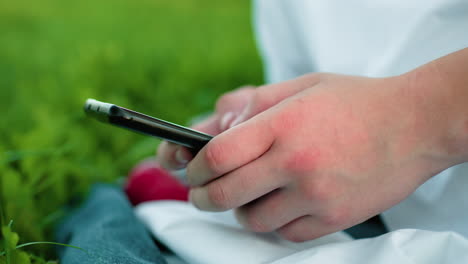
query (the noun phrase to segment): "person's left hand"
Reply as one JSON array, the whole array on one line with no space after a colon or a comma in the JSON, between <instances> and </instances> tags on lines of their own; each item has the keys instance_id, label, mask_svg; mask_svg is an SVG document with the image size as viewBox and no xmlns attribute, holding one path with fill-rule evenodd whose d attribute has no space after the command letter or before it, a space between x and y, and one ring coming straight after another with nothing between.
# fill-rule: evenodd
<instances>
[{"instance_id":1,"label":"person's left hand","mask_svg":"<svg viewBox=\"0 0 468 264\"><path fill-rule=\"evenodd\" d=\"M311 74L280 85L261 87L256 100L262 102L262 96L273 96L286 86L302 86L299 92L259 114L245 115L246 121L220 134L210 141L188 165L187 174L189 182L193 187L190 192L190 200L199 210L220 211L236 208L239 221L249 229L259 232L277 231L287 239L294 241L304 241L350 227L379 213L400 202L431 176L450 166L450 162L439 159L438 144L443 133L439 117L427 112L427 104L413 89L407 75L388 78L370 78L325 74Z\"/></svg>"}]
</instances>

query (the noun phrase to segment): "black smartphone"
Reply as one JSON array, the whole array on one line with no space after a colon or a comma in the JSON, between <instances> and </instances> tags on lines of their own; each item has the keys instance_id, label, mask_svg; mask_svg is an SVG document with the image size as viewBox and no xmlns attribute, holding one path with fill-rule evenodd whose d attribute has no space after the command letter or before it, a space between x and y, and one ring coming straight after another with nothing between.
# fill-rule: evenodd
<instances>
[{"instance_id":1,"label":"black smartphone","mask_svg":"<svg viewBox=\"0 0 468 264\"><path fill-rule=\"evenodd\" d=\"M157 137L186 147L194 154L195 154L213 138L213 136L185 127L156 118L125 108L113 104L102 102L92 99L88 99L85 104L84 109L87 115L96 118L101 121L132 130L133 131Z\"/></svg>"}]
</instances>

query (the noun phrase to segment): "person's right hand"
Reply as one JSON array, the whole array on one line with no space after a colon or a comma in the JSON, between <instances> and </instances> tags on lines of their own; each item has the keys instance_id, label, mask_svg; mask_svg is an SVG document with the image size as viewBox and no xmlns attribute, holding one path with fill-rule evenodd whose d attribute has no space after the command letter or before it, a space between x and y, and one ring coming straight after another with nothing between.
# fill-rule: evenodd
<instances>
[{"instance_id":1,"label":"person's right hand","mask_svg":"<svg viewBox=\"0 0 468 264\"><path fill-rule=\"evenodd\" d=\"M310 82L314 82L316 78L308 79L302 77L285 83L280 83L267 86L261 86L257 88L253 86L245 86L225 94L218 99L216 105L215 112L203 121L192 126L193 129L215 136L236 125L249 119L259 113L275 105L288 97L297 93L308 87ZM186 148L166 141L159 145L157 152L157 160L164 169L175 170L184 168L190 160L194 157ZM270 93L268 89L278 87L275 93Z\"/></svg>"}]
</instances>

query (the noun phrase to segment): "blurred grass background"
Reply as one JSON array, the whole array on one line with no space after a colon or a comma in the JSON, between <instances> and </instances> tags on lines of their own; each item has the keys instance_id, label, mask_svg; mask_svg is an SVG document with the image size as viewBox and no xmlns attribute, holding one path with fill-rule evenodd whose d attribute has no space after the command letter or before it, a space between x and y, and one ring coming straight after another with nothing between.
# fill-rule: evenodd
<instances>
[{"instance_id":1,"label":"blurred grass background","mask_svg":"<svg viewBox=\"0 0 468 264\"><path fill-rule=\"evenodd\" d=\"M53 241L52 229L54 224L64 211L64 205L77 197L83 197L91 184L99 181L112 182L125 175L136 162L154 153L158 140L104 125L84 117L82 106L87 97L115 103L177 123L185 123L193 116L211 109L217 97L226 91L245 84L258 84L262 82L260 61L255 47L251 25L251 8L249 0L177 0L41 0L0 0L0 104L2 111L0 126L0 191L3 227L13 220L12 229L19 234L19 243L34 241ZM34 263L45 263L56 258L52 246L33 246L24 249ZM0 251L4 249L8 238L3 229ZM0 256L0 263L8 263L4 256Z\"/></svg>"}]
</instances>

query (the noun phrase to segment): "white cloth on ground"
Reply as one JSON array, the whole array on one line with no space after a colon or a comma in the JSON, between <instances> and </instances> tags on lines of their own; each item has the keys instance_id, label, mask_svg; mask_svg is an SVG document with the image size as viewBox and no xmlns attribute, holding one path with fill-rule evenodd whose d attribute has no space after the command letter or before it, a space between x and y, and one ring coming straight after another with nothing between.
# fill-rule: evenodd
<instances>
[{"instance_id":1,"label":"white cloth on ground","mask_svg":"<svg viewBox=\"0 0 468 264\"><path fill-rule=\"evenodd\" d=\"M136 207L135 211L137 215L153 234L160 241L186 262L192 264L222 264L238 263L249 264L270 263L279 264L302 263L352 264L369 263L380 264L395 263L404 264L423 263L427 264L446 263L468 263L468 240L454 232L435 232L419 230L399 230L371 239L352 240L349 236L341 232L335 233L316 240L300 243L294 243L284 240L273 234L257 234L244 230L236 223L232 211L221 213L212 213L199 211L188 203L177 201L156 201L144 203Z\"/></svg>"}]
</instances>

